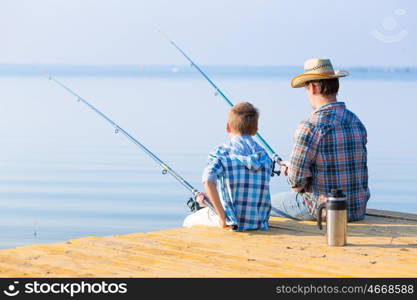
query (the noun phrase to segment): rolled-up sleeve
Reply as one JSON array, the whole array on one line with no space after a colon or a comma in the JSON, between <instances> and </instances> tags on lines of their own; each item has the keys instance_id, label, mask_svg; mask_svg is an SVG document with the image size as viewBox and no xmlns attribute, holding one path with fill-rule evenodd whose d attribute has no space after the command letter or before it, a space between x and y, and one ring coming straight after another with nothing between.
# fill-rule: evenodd
<instances>
[{"instance_id":1,"label":"rolled-up sleeve","mask_svg":"<svg viewBox=\"0 0 417 300\"><path fill-rule=\"evenodd\" d=\"M292 188L306 188L312 176L311 167L315 160L317 151L318 140L317 133L317 129L307 122L302 122L299 126L296 131L295 138L295 143L292 151L289 170L288 174L288 180Z\"/></svg>"},{"instance_id":2,"label":"rolled-up sleeve","mask_svg":"<svg viewBox=\"0 0 417 300\"><path fill-rule=\"evenodd\" d=\"M218 176L220 176L223 172L224 171L221 159L218 154L218 151L214 151L214 152L209 154L208 161L207 165L203 171L202 180L203 183L208 181L216 184Z\"/></svg>"}]
</instances>

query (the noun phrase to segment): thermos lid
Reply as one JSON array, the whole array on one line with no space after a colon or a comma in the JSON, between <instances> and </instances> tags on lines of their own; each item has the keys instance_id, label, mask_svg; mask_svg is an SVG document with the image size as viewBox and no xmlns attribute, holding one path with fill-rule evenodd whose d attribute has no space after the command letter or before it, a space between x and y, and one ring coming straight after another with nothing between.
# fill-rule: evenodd
<instances>
[{"instance_id":1,"label":"thermos lid","mask_svg":"<svg viewBox=\"0 0 417 300\"><path fill-rule=\"evenodd\" d=\"M345 195L341 189L332 189L327 198L327 205L328 203L327 209L332 210L346 210L347 206L346 200L346 196Z\"/></svg>"},{"instance_id":2,"label":"thermos lid","mask_svg":"<svg viewBox=\"0 0 417 300\"><path fill-rule=\"evenodd\" d=\"M346 196L341 189L331 189L330 194L329 192L328 197L335 198L342 198L346 197Z\"/></svg>"}]
</instances>

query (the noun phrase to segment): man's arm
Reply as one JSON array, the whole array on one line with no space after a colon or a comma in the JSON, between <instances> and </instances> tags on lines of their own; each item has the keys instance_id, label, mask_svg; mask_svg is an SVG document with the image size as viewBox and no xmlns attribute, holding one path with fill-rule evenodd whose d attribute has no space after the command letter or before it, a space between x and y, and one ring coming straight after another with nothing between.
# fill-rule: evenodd
<instances>
[{"instance_id":1,"label":"man's arm","mask_svg":"<svg viewBox=\"0 0 417 300\"><path fill-rule=\"evenodd\" d=\"M290 162L288 161L282 161L281 163L281 167L280 169L282 174L285 174L283 175L288 176L288 171L290 164ZM292 190L294 192L300 192L304 191L304 187L293 187Z\"/></svg>"},{"instance_id":2,"label":"man's arm","mask_svg":"<svg viewBox=\"0 0 417 300\"><path fill-rule=\"evenodd\" d=\"M207 182L204 182L204 187L207 195L209 199L213 205L219 218L220 226L220 227L225 228L227 227L226 221L226 217L224 209L221 203L217 188L215 183L209 181L205 181Z\"/></svg>"},{"instance_id":3,"label":"man's arm","mask_svg":"<svg viewBox=\"0 0 417 300\"><path fill-rule=\"evenodd\" d=\"M307 188L312 176L311 169L311 165L315 162L318 143L318 130L306 122L301 123L296 132L295 141L291 156L291 160L288 166L288 180L294 192L301 192Z\"/></svg>"}]
</instances>

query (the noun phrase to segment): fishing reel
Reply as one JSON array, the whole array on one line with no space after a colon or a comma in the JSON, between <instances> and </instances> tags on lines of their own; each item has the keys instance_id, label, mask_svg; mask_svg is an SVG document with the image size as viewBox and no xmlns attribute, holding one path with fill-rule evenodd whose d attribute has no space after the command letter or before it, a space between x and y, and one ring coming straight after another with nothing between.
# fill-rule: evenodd
<instances>
[{"instance_id":1,"label":"fishing reel","mask_svg":"<svg viewBox=\"0 0 417 300\"><path fill-rule=\"evenodd\" d=\"M272 177L276 176L274 175L280 176L281 172L279 163L277 163L283 160L279 157L275 157L273 160L273 164L271 176ZM277 164L278 166L278 171L277 168Z\"/></svg>"},{"instance_id":2,"label":"fishing reel","mask_svg":"<svg viewBox=\"0 0 417 300\"><path fill-rule=\"evenodd\" d=\"M273 164L272 173L271 172L271 177L274 177L275 175L280 176L281 172L278 168L278 170L276 170L276 163L274 160Z\"/></svg>"},{"instance_id":3,"label":"fishing reel","mask_svg":"<svg viewBox=\"0 0 417 300\"><path fill-rule=\"evenodd\" d=\"M202 206L197 202L196 198L193 198L191 196L187 202L187 205L191 211L192 213L196 212L202 208Z\"/></svg>"}]
</instances>

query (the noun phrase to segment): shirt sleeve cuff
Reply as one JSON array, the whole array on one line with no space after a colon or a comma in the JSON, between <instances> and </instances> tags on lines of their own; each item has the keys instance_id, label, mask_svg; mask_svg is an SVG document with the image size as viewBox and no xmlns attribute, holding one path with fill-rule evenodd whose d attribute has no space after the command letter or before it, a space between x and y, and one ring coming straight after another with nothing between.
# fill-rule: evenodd
<instances>
[{"instance_id":1,"label":"shirt sleeve cuff","mask_svg":"<svg viewBox=\"0 0 417 300\"><path fill-rule=\"evenodd\" d=\"M304 188L306 184L306 180L298 178L297 179L291 178L291 176L288 177L288 182L291 188Z\"/></svg>"},{"instance_id":2,"label":"shirt sleeve cuff","mask_svg":"<svg viewBox=\"0 0 417 300\"><path fill-rule=\"evenodd\" d=\"M204 173L202 179L202 181L203 183L208 181L213 183L216 184L217 182L217 178L216 174L208 173Z\"/></svg>"}]
</instances>

